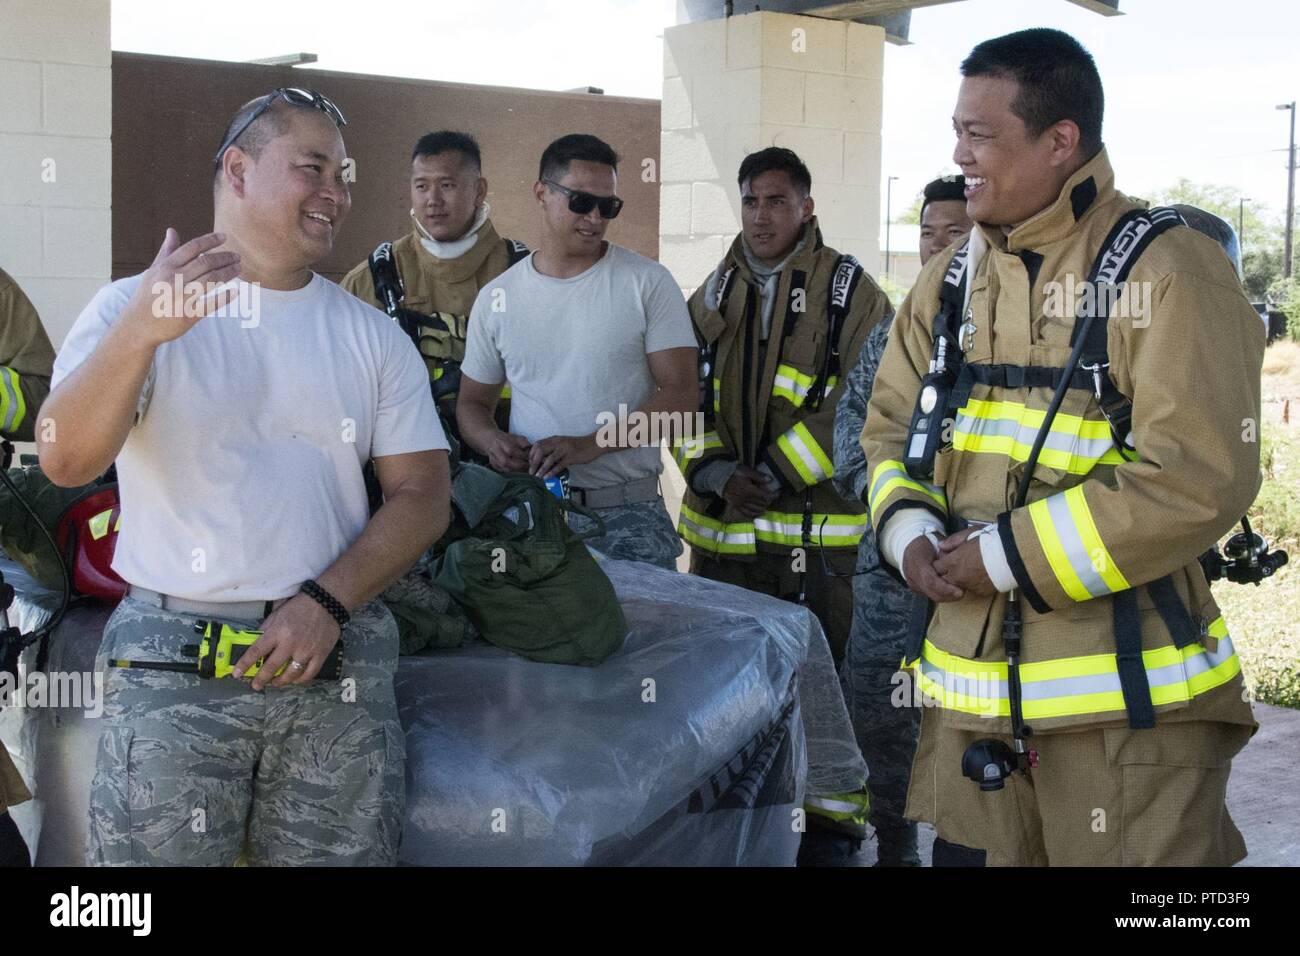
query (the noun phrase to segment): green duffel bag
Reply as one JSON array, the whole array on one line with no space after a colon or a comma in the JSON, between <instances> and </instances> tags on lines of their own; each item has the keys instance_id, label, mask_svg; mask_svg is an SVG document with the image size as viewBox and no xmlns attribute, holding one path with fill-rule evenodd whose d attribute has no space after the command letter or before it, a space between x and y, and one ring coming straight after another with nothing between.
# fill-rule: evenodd
<instances>
[{"instance_id":1,"label":"green duffel bag","mask_svg":"<svg viewBox=\"0 0 1300 956\"><path fill-rule=\"evenodd\" d=\"M602 662L622 647L628 627L611 583L582 541L605 533L603 524L594 512L551 495L541 479L525 474L501 475L481 466L462 462L452 483L453 522L435 550L433 581L462 606L484 640L535 661L593 666ZM597 527L580 535L571 530L564 519L567 509L591 518Z\"/></svg>"}]
</instances>

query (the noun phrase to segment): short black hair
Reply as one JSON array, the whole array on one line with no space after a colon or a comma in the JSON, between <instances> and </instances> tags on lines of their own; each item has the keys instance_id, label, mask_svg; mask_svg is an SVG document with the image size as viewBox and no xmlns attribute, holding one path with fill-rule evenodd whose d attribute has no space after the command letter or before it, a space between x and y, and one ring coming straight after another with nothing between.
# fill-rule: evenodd
<instances>
[{"instance_id":1,"label":"short black hair","mask_svg":"<svg viewBox=\"0 0 1300 956\"><path fill-rule=\"evenodd\" d=\"M810 172L799 156L790 149L772 146L747 155L740 165L737 182L739 187L743 190L744 184L756 176L773 171L783 171L787 173L793 185L805 195L810 194L812 181Z\"/></svg>"},{"instance_id":2,"label":"short black hair","mask_svg":"<svg viewBox=\"0 0 1300 956\"><path fill-rule=\"evenodd\" d=\"M459 152L480 171L482 167L480 147L474 137L467 133L445 129L422 135L415 145L411 157L412 161L421 156L436 156L449 151Z\"/></svg>"},{"instance_id":3,"label":"short black hair","mask_svg":"<svg viewBox=\"0 0 1300 956\"><path fill-rule=\"evenodd\" d=\"M1104 100L1102 83L1093 58L1077 40L1062 31L1045 28L1032 28L981 42L961 64L961 74L966 77L986 76L1014 79L1020 88L1011 106L1013 113L1022 120L1031 136L1039 136L1053 124L1063 120L1073 121L1079 127L1081 151L1089 159L1101 149Z\"/></svg>"},{"instance_id":4,"label":"short black hair","mask_svg":"<svg viewBox=\"0 0 1300 956\"><path fill-rule=\"evenodd\" d=\"M263 150L271 141L287 132L289 125L290 106L279 102L271 105L233 142L227 144L227 149L235 145L255 160L259 158ZM267 94L256 98L242 105L224 129L218 146L225 141L235 129L244 124L253 113L260 109L273 94ZM213 180L214 187L220 182L223 153L214 165Z\"/></svg>"},{"instance_id":5,"label":"short black hair","mask_svg":"<svg viewBox=\"0 0 1300 956\"><path fill-rule=\"evenodd\" d=\"M539 165L539 180L548 180L557 181L565 175L571 162L575 160L599 163L611 166L616 172L620 158L610 145L592 134L575 133L563 136L550 143L543 153Z\"/></svg>"},{"instance_id":6,"label":"short black hair","mask_svg":"<svg viewBox=\"0 0 1300 956\"><path fill-rule=\"evenodd\" d=\"M926 207L932 202L947 201L957 201L965 203L964 187L964 177L956 175L938 177L926 185L923 191L923 199L919 215L923 218Z\"/></svg>"}]
</instances>

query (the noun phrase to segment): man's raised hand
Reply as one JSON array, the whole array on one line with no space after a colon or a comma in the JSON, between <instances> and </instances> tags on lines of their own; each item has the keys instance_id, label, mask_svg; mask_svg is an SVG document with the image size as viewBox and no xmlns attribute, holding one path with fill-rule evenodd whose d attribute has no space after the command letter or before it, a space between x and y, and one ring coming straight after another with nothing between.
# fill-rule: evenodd
<instances>
[{"instance_id":1,"label":"man's raised hand","mask_svg":"<svg viewBox=\"0 0 1300 956\"><path fill-rule=\"evenodd\" d=\"M209 233L181 244L175 229L169 227L156 257L144 275L125 313L144 343L154 347L182 336L201 319L215 312L235 298L238 289L233 286L217 291L218 287L239 275L240 256L233 251L212 251L227 241L224 233Z\"/></svg>"}]
</instances>

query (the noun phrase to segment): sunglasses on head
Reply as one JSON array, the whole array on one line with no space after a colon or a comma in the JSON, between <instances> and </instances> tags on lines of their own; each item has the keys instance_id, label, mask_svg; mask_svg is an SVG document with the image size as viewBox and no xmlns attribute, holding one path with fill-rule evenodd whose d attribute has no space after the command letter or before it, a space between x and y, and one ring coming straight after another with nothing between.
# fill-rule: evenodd
<instances>
[{"instance_id":1,"label":"sunglasses on head","mask_svg":"<svg viewBox=\"0 0 1300 956\"><path fill-rule=\"evenodd\" d=\"M214 158L214 165L219 166L225 151L237 141L252 125L257 119L271 107L276 100L282 98L292 105L319 109L332 119L339 127L346 126L346 120L337 105L327 97L313 90L301 88L277 88L267 95L263 103L238 127L223 141Z\"/></svg>"},{"instance_id":2,"label":"sunglasses on head","mask_svg":"<svg viewBox=\"0 0 1300 956\"><path fill-rule=\"evenodd\" d=\"M580 215L586 215L594 208L598 208L602 218L608 220L616 218L624 205L624 201L616 196L603 197L584 192L571 189L548 179L542 179L543 183L559 191L568 197L568 207L571 212Z\"/></svg>"}]
</instances>

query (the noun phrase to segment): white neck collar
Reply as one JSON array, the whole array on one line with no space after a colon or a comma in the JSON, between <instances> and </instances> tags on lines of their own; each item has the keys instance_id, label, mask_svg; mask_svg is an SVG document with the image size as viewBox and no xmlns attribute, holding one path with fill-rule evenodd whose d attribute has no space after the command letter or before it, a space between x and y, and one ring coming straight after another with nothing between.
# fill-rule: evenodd
<instances>
[{"instance_id":1,"label":"white neck collar","mask_svg":"<svg viewBox=\"0 0 1300 956\"><path fill-rule=\"evenodd\" d=\"M477 232L487 220L490 210L489 204L485 201L480 206L469 230L459 239L444 242L432 238L412 209L410 215L420 236L421 245L435 258L449 260L458 258L470 250L477 241Z\"/></svg>"}]
</instances>

